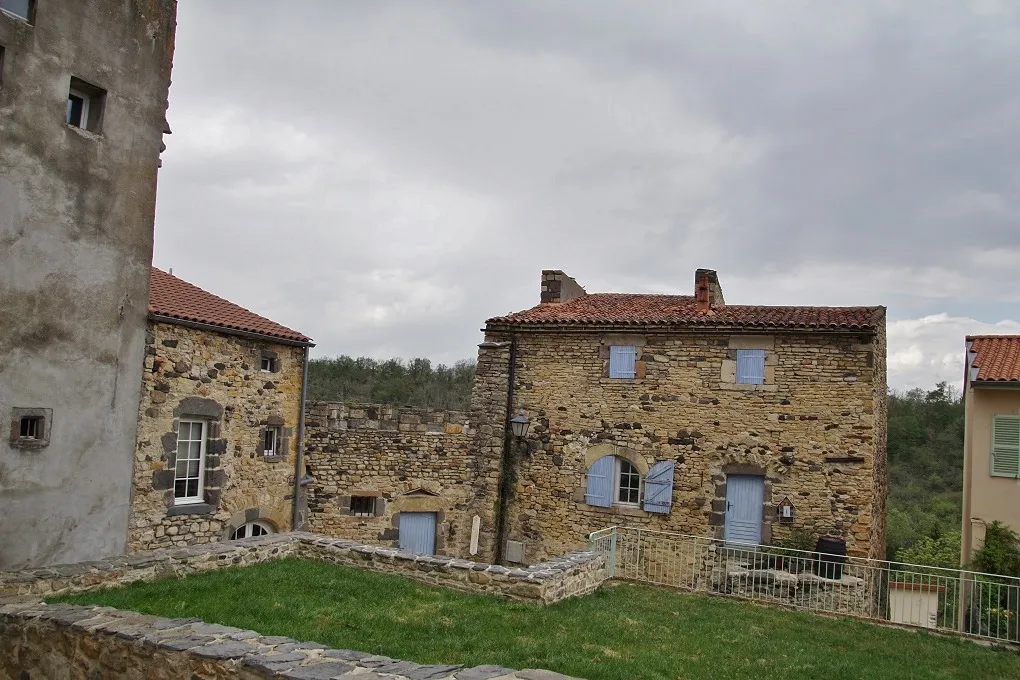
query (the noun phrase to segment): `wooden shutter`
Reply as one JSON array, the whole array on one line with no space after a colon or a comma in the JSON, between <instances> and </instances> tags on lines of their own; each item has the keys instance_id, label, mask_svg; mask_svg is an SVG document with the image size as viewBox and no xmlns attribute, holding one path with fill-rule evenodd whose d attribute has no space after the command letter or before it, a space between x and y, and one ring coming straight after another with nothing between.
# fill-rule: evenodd
<instances>
[{"instance_id":1,"label":"wooden shutter","mask_svg":"<svg viewBox=\"0 0 1020 680\"><path fill-rule=\"evenodd\" d=\"M1020 477L1020 416L1012 415L994 415L993 420L992 447L991 476Z\"/></svg>"},{"instance_id":2,"label":"wooden shutter","mask_svg":"<svg viewBox=\"0 0 1020 680\"><path fill-rule=\"evenodd\" d=\"M613 481L615 469L615 458L611 456L604 456L593 463L587 474L587 491L585 496L586 504L599 507L611 507L613 496Z\"/></svg>"},{"instance_id":3,"label":"wooden shutter","mask_svg":"<svg viewBox=\"0 0 1020 680\"><path fill-rule=\"evenodd\" d=\"M645 498L643 507L646 512L669 514L671 508L674 476L674 461L668 460L659 462L652 466L645 478Z\"/></svg>"},{"instance_id":4,"label":"wooden shutter","mask_svg":"<svg viewBox=\"0 0 1020 680\"><path fill-rule=\"evenodd\" d=\"M736 382L739 384L764 384L765 362L765 350L737 350L737 365Z\"/></svg>"},{"instance_id":5,"label":"wooden shutter","mask_svg":"<svg viewBox=\"0 0 1020 680\"><path fill-rule=\"evenodd\" d=\"M634 346L610 346L610 359L609 378L635 378L635 371L636 349Z\"/></svg>"}]
</instances>

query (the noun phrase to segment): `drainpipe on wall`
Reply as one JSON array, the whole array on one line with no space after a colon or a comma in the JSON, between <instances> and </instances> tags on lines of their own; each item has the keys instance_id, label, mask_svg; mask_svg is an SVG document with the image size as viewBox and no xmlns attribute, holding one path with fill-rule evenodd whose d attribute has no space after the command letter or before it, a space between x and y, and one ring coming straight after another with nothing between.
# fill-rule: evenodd
<instances>
[{"instance_id":1,"label":"drainpipe on wall","mask_svg":"<svg viewBox=\"0 0 1020 680\"><path fill-rule=\"evenodd\" d=\"M507 528L507 516L513 481L512 471L513 461L511 443L512 436L510 422L512 417L516 363L517 338L515 333L511 333L509 356L507 395L504 424L504 433L498 494L495 563L501 565L504 559Z\"/></svg>"},{"instance_id":2,"label":"drainpipe on wall","mask_svg":"<svg viewBox=\"0 0 1020 680\"><path fill-rule=\"evenodd\" d=\"M304 347L301 391L298 424L297 452L294 477L293 511L292 522L292 531L299 530L301 499L303 493L304 471L303 459L304 455L305 414L308 378L309 346Z\"/></svg>"}]
</instances>

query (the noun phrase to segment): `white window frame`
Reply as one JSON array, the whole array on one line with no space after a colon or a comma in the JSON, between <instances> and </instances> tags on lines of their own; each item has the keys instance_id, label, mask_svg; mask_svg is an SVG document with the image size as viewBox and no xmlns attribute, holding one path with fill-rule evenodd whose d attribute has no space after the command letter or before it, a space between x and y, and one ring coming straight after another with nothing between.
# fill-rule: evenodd
<instances>
[{"instance_id":1,"label":"white window frame","mask_svg":"<svg viewBox=\"0 0 1020 680\"><path fill-rule=\"evenodd\" d=\"M27 16L19 14L12 10L5 7L0 7L0 12L16 18L30 24L31 25L35 2L34 0L28 0Z\"/></svg>"},{"instance_id":2,"label":"white window frame","mask_svg":"<svg viewBox=\"0 0 1020 680\"><path fill-rule=\"evenodd\" d=\"M263 372L270 373L274 371L276 359L270 357L262 356L260 362L260 371ZM264 367L268 364L268 368Z\"/></svg>"},{"instance_id":3,"label":"white window frame","mask_svg":"<svg viewBox=\"0 0 1020 680\"><path fill-rule=\"evenodd\" d=\"M22 416L19 422L19 435L21 439L38 440L43 439L43 434L45 430L45 425L44 418L40 416ZM24 434L27 429L29 434Z\"/></svg>"},{"instance_id":4,"label":"white window frame","mask_svg":"<svg viewBox=\"0 0 1020 680\"><path fill-rule=\"evenodd\" d=\"M268 426L263 433L263 455L266 457L273 457L281 455L279 451L281 438L281 428L277 426ZM271 436L271 445L267 448L267 441Z\"/></svg>"},{"instance_id":5,"label":"white window frame","mask_svg":"<svg viewBox=\"0 0 1020 680\"><path fill-rule=\"evenodd\" d=\"M643 477L637 467L631 461L615 455L614 460L613 505L624 507L640 508L641 504L643 487ZM623 476L623 463L627 463L633 471L632 474L637 476L637 501L620 501L620 493L623 489L621 485ZM628 491L634 487L628 486Z\"/></svg>"},{"instance_id":6,"label":"white window frame","mask_svg":"<svg viewBox=\"0 0 1020 680\"><path fill-rule=\"evenodd\" d=\"M208 423L204 420L192 419L181 419L178 424L178 433L177 456L175 460L174 497L175 505L184 505L204 503L204 481L206 462L206 448ZM178 477L178 472L180 465L180 445L184 441L190 443L199 441L199 468L197 478L198 483L197 494L193 496L177 496L177 482L184 481L187 486L187 480L194 479L192 476ZM186 424L190 426L200 425L199 440L191 439L180 440L181 425ZM190 457L184 460L194 460Z\"/></svg>"},{"instance_id":7,"label":"white window frame","mask_svg":"<svg viewBox=\"0 0 1020 680\"><path fill-rule=\"evenodd\" d=\"M253 520L242 525L234 529L231 533L228 540L237 540L254 537L253 532L256 528L262 531L258 536L270 535L276 533L275 529L266 522L259 520ZM243 531L244 535L239 537L237 533Z\"/></svg>"},{"instance_id":8,"label":"white window frame","mask_svg":"<svg viewBox=\"0 0 1020 680\"><path fill-rule=\"evenodd\" d=\"M90 110L90 104L91 96L75 88L69 88L68 97L68 108L65 116L65 120L68 125L84 130L88 131L88 126ZM70 99L71 95L79 98L83 101L80 123L82 124L77 125L73 123L68 119L70 115Z\"/></svg>"}]
</instances>

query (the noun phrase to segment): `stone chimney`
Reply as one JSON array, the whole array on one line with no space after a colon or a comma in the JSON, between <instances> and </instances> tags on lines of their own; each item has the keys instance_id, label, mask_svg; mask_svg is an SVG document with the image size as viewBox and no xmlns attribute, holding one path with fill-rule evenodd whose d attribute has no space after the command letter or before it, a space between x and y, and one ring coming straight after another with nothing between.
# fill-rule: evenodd
<instances>
[{"instance_id":1,"label":"stone chimney","mask_svg":"<svg viewBox=\"0 0 1020 680\"><path fill-rule=\"evenodd\" d=\"M707 269L697 269L695 275L695 295L698 312L707 313L714 308L725 304L721 287L716 271Z\"/></svg>"},{"instance_id":2,"label":"stone chimney","mask_svg":"<svg viewBox=\"0 0 1020 680\"><path fill-rule=\"evenodd\" d=\"M543 270L541 281L541 303L562 303L586 295L586 291L571 277L567 275L561 270Z\"/></svg>"}]
</instances>

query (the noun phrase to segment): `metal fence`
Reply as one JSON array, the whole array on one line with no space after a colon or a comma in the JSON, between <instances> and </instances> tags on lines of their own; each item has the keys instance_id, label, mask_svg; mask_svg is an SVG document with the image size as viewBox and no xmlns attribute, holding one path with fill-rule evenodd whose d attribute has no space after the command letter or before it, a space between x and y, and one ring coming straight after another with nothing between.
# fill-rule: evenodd
<instances>
[{"instance_id":1,"label":"metal fence","mask_svg":"<svg viewBox=\"0 0 1020 680\"><path fill-rule=\"evenodd\" d=\"M591 549L608 555L611 577L713 594L721 594L817 612L845 615L942 631L960 633L1005 642L1020 643L1020 579L957 569L948 569L752 544L737 544L709 538L638 528L610 527L589 534Z\"/></svg>"}]
</instances>

